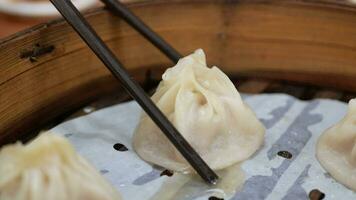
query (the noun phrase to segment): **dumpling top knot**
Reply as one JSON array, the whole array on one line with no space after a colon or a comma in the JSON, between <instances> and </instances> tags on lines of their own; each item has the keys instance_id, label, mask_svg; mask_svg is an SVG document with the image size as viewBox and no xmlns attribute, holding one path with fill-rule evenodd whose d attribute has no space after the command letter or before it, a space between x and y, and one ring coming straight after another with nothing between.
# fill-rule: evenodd
<instances>
[{"instance_id":1,"label":"dumpling top knot","mask_svg":"<svg viewBox=\"0 0 356 200\"><path fill-rule=\"evenodd\" d=\"M180 73L181 75L181 71L188 68L192 69L193 68L206 68L206 57L204 52L202 49L198 49L192 54L191 55L180 59L175 67L171 68L168 68L164 74L163 73L162 79L165 80L171 79L173 77L177 77Z\"/></svg>"},{"instance_id":2,"label":"dumpling top knot","mask_svg":"<svg viewBox=\"0 0 356 200\"><path fill-rule=\"evenodd\" d=\"M240 161L245 160L255 152L263 142L264 132L264 128L249 107L244 104L236 88L226 75L217 67L208 68L206 62L206 58L203 50L199 49L192 54L183 58L173 67L166 70L158 87L152 99L185 138L210 166L215 169L221 169ZM138 154L145 160L172 170L180 171L189 170L188 164L170 143L160 130L144 112L141 119L134 136L134 147Z\"/></svg>"}]
</instances>

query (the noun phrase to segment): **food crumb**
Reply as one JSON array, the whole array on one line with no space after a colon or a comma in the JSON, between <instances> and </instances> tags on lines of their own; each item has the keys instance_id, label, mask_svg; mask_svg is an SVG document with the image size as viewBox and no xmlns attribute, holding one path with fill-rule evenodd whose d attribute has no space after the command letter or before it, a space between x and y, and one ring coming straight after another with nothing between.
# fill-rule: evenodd
<instances>
[{"instance_id":1,"label":"food crumb","mask_svg":"<svg viewBox=\"0 0 356 200\"><path fill-rule=\"evenodd\" d=\"M223 198L219 198L214 196L210 196L208 200L225 200Z\"/></svg>"},{"instance_id":2,"label":"food crumb","mask_svg":"<svg viewBox=\"0 0 356 200\"><path fill-rule=\"evenodd\" d=\"M290 152L286 151L280 151L276 154L287 159L291 159L292 158L292 154Z\"/></svg>"},{"instance_id":3,"label":"food crumb","mask_svg":"<svg viewBox=\"0 0 356 200\"><path fill-rule=\"evenodd\" d=\"M314 189L310 191L309 195L309 199L312 200L321 200L325 198L325 194L317 189Z\"/></svg>"},{"instance_id":4,"label":"food crumb","mask_svg":"<svg viewBox=\"0 0 356 200\"><path fill-rule=\"evenodd\" d=\"M171 171L166 169L166 170L163 171L160 175L160 176L164 176L165 175L170 177L173 176L173 171Z\"/></svg>"},{"instance_id":5,"label":"food crumb","mask_svg":"<svg viewBox=\"0 0 356 200\"><path fill-rule=\"evenodd\" d=\"M117 144L114 144L113 148L118 151L128 151L128 148L124 145L120 143L115 143Z\"/></svg>"}]
</instances>

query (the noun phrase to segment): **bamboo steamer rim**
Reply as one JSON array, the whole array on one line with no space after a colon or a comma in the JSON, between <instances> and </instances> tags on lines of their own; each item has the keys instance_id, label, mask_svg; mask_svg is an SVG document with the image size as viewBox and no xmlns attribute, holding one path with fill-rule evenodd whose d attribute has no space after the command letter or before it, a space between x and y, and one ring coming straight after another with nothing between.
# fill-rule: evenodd
<instances>
[{"instance_id":1,"label":"bamboo steamer rim","mask_svg":"<svg viewBox=\"0 0 356 200\"><path fill-rule=\"evenodd\" d=\"M257 3L268 4L266 3L275 4L295 4L303 6L314 6L319 7L319 6L327 8L336 9L344 11L351 11L356 13L356 2L352 4L351 0L347 1L348 0L339 0L341 1L335 0L222 0L224 1L216 0L193 0L194 2L199 3L215 3L213 2L222 3ZM53 19L48 22L39 24L29 28L23 30L6 37L0 39L0 47L8 42L10 42L17 39L41 30L51 26L66 23L64 19L61 18L57 19ZM147 4L177 3L191 2L191 0L121 0L130 7L137 6L144 6ZM106 8L97 8L85 12L85 16L87 17L103 12L107 12Z\"/></svg>"},{"instance_id":2,"label":"bamboo steamer rim","mask_svg":"<svg viewBox=\"0 0 356 200\"><path fill-rule=\"evenodd\" d=\"M129 2L128 6L184 55L200 47L206 51L209 64L218 64L228 75L243 74L250 77L260 73L261 77L272 78L279 78L283 76L283 80L300 82L305 85L332 86L342 92L345 88L355 93L356 61L354 54L356 47L355 29L352 25L356 20L356 6L347 2L330 1L264 0L227 0L223 1L213 0L154 0L150 1ZM95 57L67 23L61 18L36 26L8 37L0 41L0 52L2 52L0 71L0 89L1 93L0 105L0 145L14 141L22 137L67 112L75 110L99 97L115 92L121 92L117 82ZM105 41L114 51L129 70L139 81L143 81L146 70L151 69L156 79L165 67L174 66L171 62L126 23L110 14L103 7L89 11L85 14L89 22L99 26L94 26ZM19 57L20 51L31 49L38 42L44 42L44 45L53 45L56 50L41 57L37 63ZM277 18L269 18L265 24L265 7L269 14ZM207 24L205 17L207 13L212 20L216 23ZM162 9L163 18L154 14L157 9ZM172 12L180 16L172 20L171 16ZM225 24L225 19L231 16L230 24ZM202 37L201 28L205 31L206 38ZM295 15L298 20L293 22ZM197 23L192 26L191 21ZM257 22L258 26L251 26ZM253 36L248 38L246 34Z\"/></svg>"}]
</instances>

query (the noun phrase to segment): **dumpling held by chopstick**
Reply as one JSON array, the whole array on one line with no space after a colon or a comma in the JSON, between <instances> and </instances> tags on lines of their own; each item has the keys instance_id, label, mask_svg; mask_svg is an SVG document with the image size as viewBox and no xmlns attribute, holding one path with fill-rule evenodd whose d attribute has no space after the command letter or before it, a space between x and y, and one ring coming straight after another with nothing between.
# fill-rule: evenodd
<instances>
[{"instance_id":1,"label":"dumpling held by chopstick","mask_svg":"<svg viewBox=\"0 0 356 200\"><path fill-rule=\"evenodd\" d=\"M3 147L0 152L0 200L117 200L121 199L119 194L87 161L76 153L74 149L66 139L56 135L48 133L44 133L27 145L19 143Z\"/></svg>"},{"instance_id":2,"label":"dumpling held by chopstick","mask_svg":"<svg viewBox=\"0 0 356 200\"><path fill-rule=\"evenodd\" d=\"M216 67L208 68L206 62L205 55L202 50L197 50L195 53L183 58L173 67L168 69L163 75L162 80L152 98L155 103L206 162L212 169L221 169L248 158L260 147L263 142L265 129L253 112L242 100L239 93L233 84L229 79L221 70ZM136 151L144 160L175 171L190 171L190 166L149 117L144 113L135 132L133 144Z\"/></svg>"}]
</instances>

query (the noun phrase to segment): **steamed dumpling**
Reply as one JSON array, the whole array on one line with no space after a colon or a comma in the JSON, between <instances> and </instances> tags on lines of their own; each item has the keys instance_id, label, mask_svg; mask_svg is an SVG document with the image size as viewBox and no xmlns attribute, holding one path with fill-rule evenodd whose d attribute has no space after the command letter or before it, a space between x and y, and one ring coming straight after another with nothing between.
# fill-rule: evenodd
<instances>
[{"instance_id":1,"label":"steamed dumpling","mask_svg":"<svg viewBox=\"0 0 356 200\"><path fill-rule=\"evenodd\" d=\"M349 102L349 110L346 116L338 123L324 132L322 136L319 139L317 146L317 157L322 166L339 182L350 188L356 192L356 99L354 99Z\"/></svg>"},{"instance_id":2,"label":"steamed dumpling","mask_svg":"<svg viewBox=\"0 0 356 200\"><path fill-rule=\"evenodd\" d=\"M234 85L224 73L216 67L208 68L206 63L205 54L201 49L192 54L180 60L177 65L169 69L163 74L162 79L152 99L161 110L175 126L185 138L208 164L212 169L221 169L248 158L260 147L263 142L265 129L253 112L242 100ZM183 171L190 170L189 164L185 160L148 116L144 112L135 133L133 143L134 148L141 158L151 163L176 171Z\"/></svg>"},{"instance_id":3,"label":"steamed dumpling","mask_svg":"<svg viewBox=\"0 0 356 200\"><path fill-rule=\"evenodd\" d=\"M66 139L56 135L48 133L44 133L27 145L23 145L20 143L3 147L0 152L0 200L117 200L121 199L119 194L85 159L78 155L70 144Z\"/></svg>"}]
</instances>

